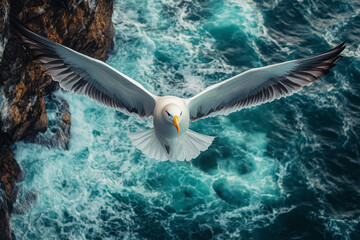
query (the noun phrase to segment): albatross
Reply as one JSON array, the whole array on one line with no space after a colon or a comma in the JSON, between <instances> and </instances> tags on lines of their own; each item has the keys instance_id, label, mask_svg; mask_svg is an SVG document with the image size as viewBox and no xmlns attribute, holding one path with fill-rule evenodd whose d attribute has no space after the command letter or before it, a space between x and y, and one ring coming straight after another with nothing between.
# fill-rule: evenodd
<instances>
[{"instance_id":1,"label":"albatross","mask_svg":"<svg viewBox=\"0 0 360 240\"><path fill-rule=\"evenodd\" d=\"M214 140L215 136L208 136L189 130L189 122L219 115L227 115L233 112L292 95L300 90L328 73L342 57L338 55L346 48L344 42L330 50L313 56L248 70L240 74L226 80L210 86L194 96L189 98L182 98L174 96L157 96L147 90L138 82L103 62L80 53L62 45L53 42L35 33L14 17L11 21L15 33L21 41L26 50L41 67L65 90L80 95L86 96L103 106L115 109L127 115L135 114L142 118L153 117L153 127L142 131L128 134L133 144L148 157L163 161L188 161L196 157L203 151L207 150Z\"/></svg>"}]
</instances>

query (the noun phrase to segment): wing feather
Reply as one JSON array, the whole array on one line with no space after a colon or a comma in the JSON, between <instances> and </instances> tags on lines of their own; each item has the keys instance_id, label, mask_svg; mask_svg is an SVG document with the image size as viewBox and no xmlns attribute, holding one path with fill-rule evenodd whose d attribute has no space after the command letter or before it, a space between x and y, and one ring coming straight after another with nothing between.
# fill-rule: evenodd
<instances>
[{"instance_id":1,"label":"wing feather","mask_svg":"<svg viewBox=\"0 0 360 240\"><path fill-rule=\"evenodd\" d=\"M157 97L146 90L141 84L121 73L105 63L82 54L59 44L50 41L38 35L32 31L15 18L11 16L11 22L15 33L22 42L29 54L33 56L35 61L39 63L52 78L59 83L61 88L79 95L84 95L107 107L116 109L126 114L137 114L142 117L150 117L155 107Z\"/></svg>"},{"instance_id":2,"label":"wing feather","mask_svg":"<svg viewBox=\"0 0 360 240\"><path fill-rule=\"evenodd\" d=\"M345 49L345 43L341 43L340 45L326 52L312 56L300 59L272 65L265 67L252 69L224 81L208 87L198 94L191 98L187 99L187 103L190 115L190 119L194 121L202 118L215 116L221 114L226 115L236 111L254 106L277 99L291 95L300 90L305 86L310 84L328 73L342 57L338 55Z\"/></svg>"}]
</instances>

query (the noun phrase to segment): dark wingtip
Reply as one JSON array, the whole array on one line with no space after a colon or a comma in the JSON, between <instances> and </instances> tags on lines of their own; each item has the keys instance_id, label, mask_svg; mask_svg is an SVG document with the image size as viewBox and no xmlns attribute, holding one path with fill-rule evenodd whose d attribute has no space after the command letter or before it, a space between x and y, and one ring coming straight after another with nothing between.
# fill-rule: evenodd
<instances>
[{"instance_id":1,"label":"dark wingtip","mask_svg":"<svg viewBox=\"0 0 360 240\"><path fill-rule=\"evenodd\" d=\"M339 45L334 48L335 51L335 49L338 50L338 54L340 54L346 47L346 41L343 41L343 42L339 44Z\"/></svg>"},{"instance_id":2,"label":"dark wingtip","mask_svg":"<svg viewBox=\"0 0 360 240\"><path fill-rule=\"evenodd\" d=\"M342 59L343 57L339 55L346 47L346 41L343 41L343 42L339 44L339 45L334 48L336 57L334 61L332 62L334 65L335 67L335 63L336 63Z\"/></svg>"},{"instance_id":3,"label":"dark wingtip","mask_svg":"<svg viewBox=\"0 0 360 240\"><path fill-rule=\"evenodd\" d=\"M332 64L334 64L335 67L335 63L342 59L343 57L339 55L346 47L346 42L344 41L335 47L326 52L326 53L330 53L332 55L328 56L335 59L332 62ZM330 67L332 68L334 66Z\"/></svg>"},{"instance_id":4,"label":"dark wingtip","mask_svg":"<svg viewBox=\"0 0 360 240\"><path fill-rule=\"evenodd\" d=\"M15 15L11 14L9 16L10 25L16 29L24 28L28 28L25 24L20 21Z\"/></svg>"},{"instance_id":5,"label":"dark wingtip","mask_svg":"<svg viewBox=\"0 0 360 240\"><path fill-rule=\"evenodd\" d=\"M343 42L339 44L333 48L331 49L333 50L344 49L346 46L346 41L343 41Z\"/></svg>"},{"instance_id":6,"label":"dark wingtip","mask_svg":"<svg viewBox=\"0 0 360 240\"><path fill-rule=\"evenodd\" d=\"M31 34L33 31L28 27L14 15L12 14L10 14L9 17L10 26L13 34L21 39L25 36L26 37L28 37L30 32Z\"/></svg>"},{"instance_id":7,"label":"dark wingtip","mask_svg":"<svg viewBox=\"0 0 360 240\"><path fill-rule=\"evenodd\" d=\"M343 42L333 48L326 52L331 52L335 54L336 55L340 54L346 47L346 43L344 40Z\"/></svg>"},{"instance_id":8,"label":"dark wingtip","mask_svg":"<svg viewBox=\"0 0 360 240\"><path fill-rule=\"evenodd\" d=\"M343 58L342 56L338 56L334 62L333 61L334 64Z\"/></svg>"}]
</instances>

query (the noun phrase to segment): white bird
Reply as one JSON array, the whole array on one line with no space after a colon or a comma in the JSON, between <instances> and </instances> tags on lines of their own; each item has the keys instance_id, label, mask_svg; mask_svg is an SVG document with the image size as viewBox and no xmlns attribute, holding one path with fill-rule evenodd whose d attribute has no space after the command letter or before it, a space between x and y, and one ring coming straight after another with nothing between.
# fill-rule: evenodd
<instances>
[{"instance_id":1,"label":"white bird","mask_svg":"<svg viewBox=\"0 0 360 240\"><path fill-rule=\"evenodd\" d=\"M231 78L208 87L193 97L186 99L173 96L157 96L149 92L139 83L103 62L77 52L69 48L50 41L36 34L16 19L12 18L11 21L16 34L23 43L26 49L54 80L59 82L61 88L79 95L84 95L100 104L117 110L127 115L136 114L141 117L153 117L153 128L138 132L128 134L133 144L147 156L163 161L170 160L188 161L198 156L201 151L207 150L215 137L199 134L189 129L189 122L208 117L212 117L221 114L226 115L233 112L291 95L329 72L336 62L342 58L338 55L345 49L345 42L328 51L317 55L300 59L249 70Z\"/></svg>"}]
</instances>

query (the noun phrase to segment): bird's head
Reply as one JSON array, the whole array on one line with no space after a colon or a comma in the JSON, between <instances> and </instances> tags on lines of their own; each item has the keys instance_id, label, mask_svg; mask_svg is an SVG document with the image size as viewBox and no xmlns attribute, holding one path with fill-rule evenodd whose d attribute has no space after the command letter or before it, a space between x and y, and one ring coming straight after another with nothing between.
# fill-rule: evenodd
<instances>
[{"instance_id":1,"label":"bird's head","mask_svg":"<svg viewBox=\"0 0 360 240\"><path fill-rule=\"evenodd\" d=\"M180 130L179 123L181 120L182 115L183 113L179 106L178 106L175 104L167 104L163 109L162 114L164 119L165 119L174 125L177 130L178 134Z\"/></svg>"}]
</instances>

